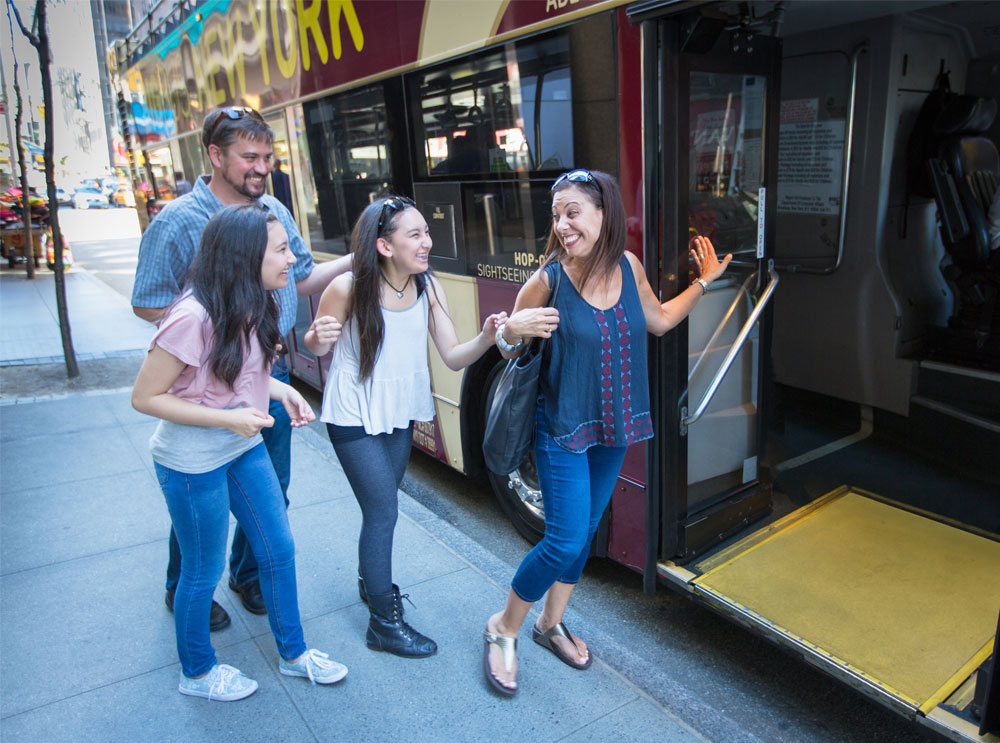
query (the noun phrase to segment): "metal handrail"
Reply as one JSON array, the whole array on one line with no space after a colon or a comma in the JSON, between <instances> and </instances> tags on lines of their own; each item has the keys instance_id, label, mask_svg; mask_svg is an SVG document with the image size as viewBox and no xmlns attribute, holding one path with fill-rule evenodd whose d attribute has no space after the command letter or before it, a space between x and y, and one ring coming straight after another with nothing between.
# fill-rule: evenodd
<instances>
[{"instance_id":1,"label":"metal handrail","mask_svg":"<svg viewBox=\"0 0 1000 743\"><path fill-rule=\"evenodd\" d=\"M850 56L851 76L846 117L846 125L841 180L839 232L837 253L833 264L823 267L813 267L785 262L803 260L799 257L787 258L779 264L779 268L793 273L804 273L822 275L830 275L839 269L842 263L845 250L849 187L853 149L854 118L856 103L858 67L860 55L867 51L867 43L863 42L855 47Z\"/></svg>"},{"instance_id":2,"label":"metal handrail","mask_svg":"<svg viewBox=\"0 0 1000 743\"><path fill-rule=\"evenodd\" d=\"M730 350L702 398L698 406L691 415L687 415L687 406L681 408L680 434L686 436L688 427L701 418L732 365L736 357L742 349L749 334L773 294L779 279L772 259L768 264L769 282L759 300L731 346Z\"/></svg>"},{"instance_id":3,"label":"metal handrail","mask_svg":"<svg viewBox=\"0 0 1000 743\"><path fill-rule=\"evenodd\" d=\"M759 272L755 271L749 275L740 288L728 310L720 321L717 327L699 355L689 372L688 381L690 381L700 365L706 354L709 348L711 348L732 316L741 298L747 291L748 286L757 276Z\"/></svg>"}]
</instances>

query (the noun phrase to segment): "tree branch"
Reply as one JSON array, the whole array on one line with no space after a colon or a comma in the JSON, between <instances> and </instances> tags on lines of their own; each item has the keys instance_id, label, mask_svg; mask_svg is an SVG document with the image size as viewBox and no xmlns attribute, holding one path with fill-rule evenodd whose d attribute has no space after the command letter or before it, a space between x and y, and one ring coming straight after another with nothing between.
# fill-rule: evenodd
<instances>
[{"instance_id":1,"label":"tree branch","mask_svg":"<svg viewBox=\"0 0 1000 743\"><path fill-rule=\"evenodd\" d=\"M12 0L7 0L8 7L13 10L16 21L20 31L33 47L37 48L39 44L38 36L26 29L21 19L18 9ZM37 12L32 25L33 29L37 20Z\"/></svg>"}]
</instances>

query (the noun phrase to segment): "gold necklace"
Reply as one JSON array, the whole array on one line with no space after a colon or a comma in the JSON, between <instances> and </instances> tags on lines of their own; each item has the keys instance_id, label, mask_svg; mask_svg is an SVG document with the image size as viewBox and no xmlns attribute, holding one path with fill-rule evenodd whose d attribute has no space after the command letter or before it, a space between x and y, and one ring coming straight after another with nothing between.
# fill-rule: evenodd
<instances>
[{"instance_id":1,"label":"gold necklace","mask_svg":"<svg viewBox=\"0 0 1000 743\"><path fill-rule=\"evenodd\" d=\"M393 285L389 281L383 271L380 271L382 278L385 282L388 285L395 291L397 298L402 299L405 291L412 277L412 274L407 276L406 280L403 285L402 289L398 289Z\"/></svg>"}]
</instances>

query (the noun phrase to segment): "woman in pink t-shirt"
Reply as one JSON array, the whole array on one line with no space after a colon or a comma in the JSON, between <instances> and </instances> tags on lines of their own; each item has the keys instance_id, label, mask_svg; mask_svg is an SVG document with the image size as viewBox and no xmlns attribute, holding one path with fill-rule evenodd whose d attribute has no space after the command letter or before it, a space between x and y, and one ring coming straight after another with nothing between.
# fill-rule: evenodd
<instances>
[{"instance_id":1,"label":"woman in pink t-shirt","mask_svg":"<svg viewBox=\"0 0 1000 743\"><path fill-rule=\"evenodd\" d=\"M181 667L179 692L222 701L240 700L257 690L257 683L229 665L218 664L209 637L209 616L214 589L223 572L230 510L244 529L260 568L260 581L270 623L278 648L280 674L307 677L314 683L332 684L346 676L347 668L305 644L298 610L293 541L280 487L259 431L274 424L267 411L269 399L282 401L295 427L306 425L316 416L297 390L269 376L280 342L277 307L271 291L287 286L289 267L297 261L288 245L287 234L275 217L255 204L224 207L206 225L185 293L169 308L158 329L135 384L132 401L136 410L162 419L150 442L154 465L182 552L181 574L174 601L174 620Z\"/></svg>"}]
</instances>

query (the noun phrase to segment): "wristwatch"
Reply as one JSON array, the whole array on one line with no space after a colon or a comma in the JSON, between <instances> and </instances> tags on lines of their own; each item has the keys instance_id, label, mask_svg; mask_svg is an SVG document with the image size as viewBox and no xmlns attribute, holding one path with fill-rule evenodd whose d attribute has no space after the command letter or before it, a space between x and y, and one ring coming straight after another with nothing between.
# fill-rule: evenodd
<instances>
[{"instance_id":1,"label":"wristwatch","mask_svg":"<svg viewBox=\"0 0 1000 743\"><path fill-rule=\"evenodd\" d=\"M513 345L507 342L503 336L503 332L505 328L505 324L498 327L495 336L498 347L502 350L511 353L519 350L524 344L524 338L522 336L517 344Z\"/></svg>"},{"instance_id":2,"label":"wristwatch","mask_svg":"<svg viewBox=\"0 0 1000 743\"><path fill-rule=\"evenodd\" d=\"M697 278L697 283L701 285L702 291L702 297L706 294L708 290L708 284L703 278Z\"/></svg>"}]
</instances>

